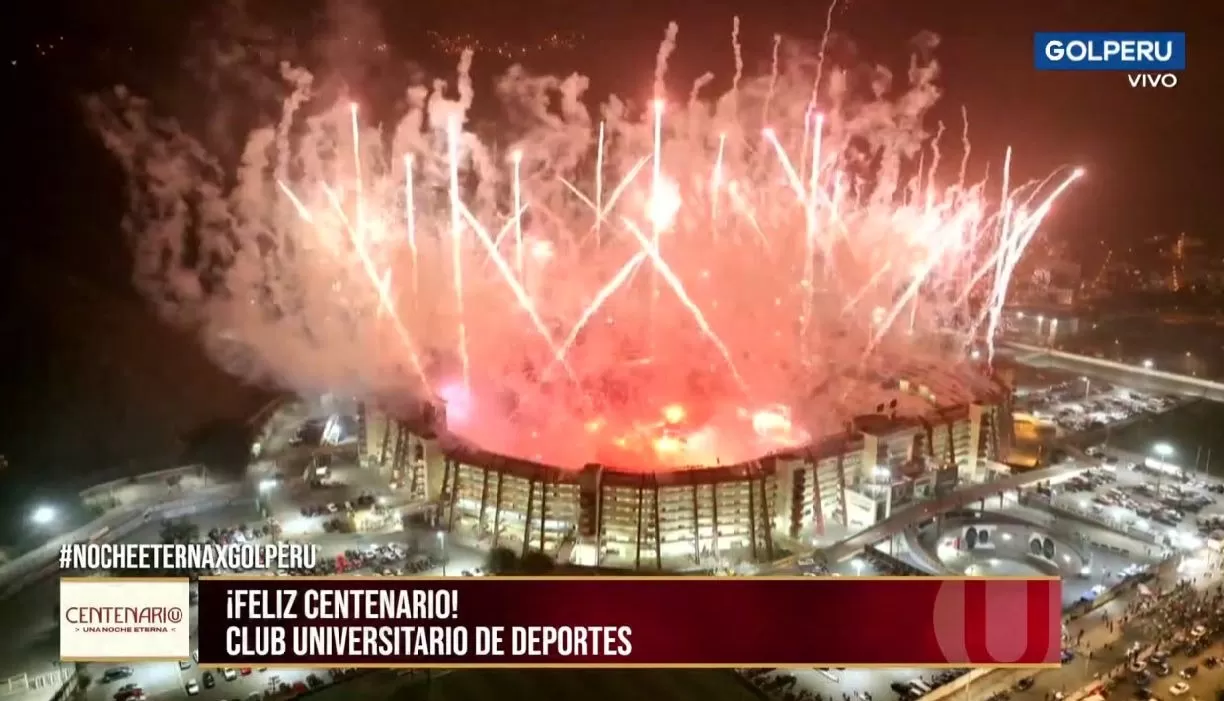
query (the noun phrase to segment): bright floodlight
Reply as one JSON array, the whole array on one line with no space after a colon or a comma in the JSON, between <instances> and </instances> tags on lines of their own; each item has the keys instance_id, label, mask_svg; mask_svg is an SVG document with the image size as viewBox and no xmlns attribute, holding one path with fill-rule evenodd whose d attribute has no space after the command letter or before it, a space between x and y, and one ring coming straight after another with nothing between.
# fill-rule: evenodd
<instances>
[{"instance_id":1,"label":"bright floodlight","mask_svg":"<svg viewBox=\"0 0 1224 701\"><path fill-rule=\"evenodd\" d=\"M56 518L57 514L54 508L44 505L36 508L31 514L31 520L37 525L46 525L52 523Z\"/></svg>"},{"instance_id":2,"label":"bright floodlight","mask_svg":"<svg viewBox=\"0 0 1224 701\"><path fill-rule=\"evenodd\" d=\"M1151 359L1145 359L1142 364L1145 369L1152 369L1154 364Z\"/></svg>"},{"instance_id":3,"label":"bright floodlight","mask_svg":"<svg viewBox=\"0 0 1224 701\"><path fill-rule=\"evenodd\" d=\"M1175 451L1173 447L1167 443L1162 442L1154 445L1152 449L1156 455L1162 458L1167 458L1173 455Z\"/></svg>"}]
</instances>

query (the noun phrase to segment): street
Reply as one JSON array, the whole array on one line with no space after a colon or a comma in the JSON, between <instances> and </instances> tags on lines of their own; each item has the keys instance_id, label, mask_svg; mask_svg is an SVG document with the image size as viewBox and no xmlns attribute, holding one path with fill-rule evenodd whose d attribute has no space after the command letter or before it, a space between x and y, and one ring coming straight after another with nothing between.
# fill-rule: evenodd
<instances>
[{"instance_id":1,"label":"street","mask_svg":"<svg viewBox=\"0 0 1224 701\"><path fill-rule=\"evenodd\" d=\"M1067 624L1068 636L1075 642L1076 657L1059 669L1035 673L1025 670L1001 671L990 675L973 685L973 699L986 699L997 693L1012 691L1012 701L1048 701L1058 693L1069 694L1082 688L1126 661L1126 649L1134 643L1148 644L1150 639L1142 620L1133 625L1117 625L1128 607L1146 597L1136 588L1083 617ZM1155 592L1174 585L1184 573L1167 563L1159 572L1157 579L1147 584L1148 589ZM1222 574L1217 570L1196 583L1195 587L1200 591L1220 583ZM1016 682L1030 675L1034 681L1033 687L1023 692L1014 690ZM1183 659L1174 661L1175 670L1183 669L1189 662ZM1168 696L1162 689L1152 689L1160 692L1162 701ZM1128 698L1127 694L1118 691L1118 698ZM1207 701L1206 696L1199 696L1199 701ZM1220 654L1218 644L1214 654Z\"/></svg>"},{"instance_id":2,"label":"street","mask_svg":"<svg viewBox=\"0 0 1224 701\"><path fill-rule=\"evenodd\" d=\"M1156 680L1151 685L1150 692L1157 700L1168 701L1178 697L1203 701L1215 701L1214 694L1224 688L1224 665L1219 665L1209 669L1202 664L1203 660L1210 656L1221 657L1224 653L1224 644L1218 644L1194 658L1176 657L1171 659L1170 663L1173 669L1173 674ZM1140 689L1131 681L1117 686L1112 694L1121 699L1140 698ZM1190 666L1196 666L1198 670L1196 675L1188 679L1181 677L1180 672ZM1189 688L1176 695L1171 688L1179 682L1184 682Z\"/></svg>"}]
</instances>

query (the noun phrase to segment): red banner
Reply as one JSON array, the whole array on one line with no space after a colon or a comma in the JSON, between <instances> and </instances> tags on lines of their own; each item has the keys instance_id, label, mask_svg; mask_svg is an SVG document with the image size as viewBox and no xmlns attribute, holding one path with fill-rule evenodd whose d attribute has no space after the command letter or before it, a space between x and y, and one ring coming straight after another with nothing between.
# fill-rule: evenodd
<instances>
[{"instance_id":1,"label":"red banner","mask_svg":"<svg viewBox=\"0 0 1224 701\"><path fill-rule=\"evenodd\" d=\"M203 578L199 584L199 655L208 666L304 665L319 666L625 666L828 667L858 665L893 666L1058 666L1061 649L1060 580L1053 578L811 578L658 578L376 578L366 577L278 578Z\"/></svg>"}]
</instances>

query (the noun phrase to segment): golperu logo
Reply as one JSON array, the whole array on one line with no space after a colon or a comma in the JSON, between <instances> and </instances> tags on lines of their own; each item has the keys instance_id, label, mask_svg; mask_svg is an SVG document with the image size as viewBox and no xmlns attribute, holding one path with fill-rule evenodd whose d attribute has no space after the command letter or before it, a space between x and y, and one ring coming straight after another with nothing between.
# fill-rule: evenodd
<instances>
[{"instance_id":1,"label":"golperu logo","mask_svg":"<svg viewBox=\"0 0 1224 701\"><path fill-rule=\"evenodd\" d=\"M956 580L943 582L935 599L933 628L940 650L948 662L992 665L1058 663L1061 651L1061 607L1059 582L1000 579L996 580Z\"/></svg>"},{"instance_id":2,"label":"golperu logo","mask_svg":"<svg viewBox=\"0 0 1224 701\"><path fill-rule=\"evenodd\" d=\"M1167 73L1186 70L1186 34L1181 32L1044 32L1035 34L1034 45L1035 66L1037 70L1149 72Z\"/></svg>"}]
</instances>

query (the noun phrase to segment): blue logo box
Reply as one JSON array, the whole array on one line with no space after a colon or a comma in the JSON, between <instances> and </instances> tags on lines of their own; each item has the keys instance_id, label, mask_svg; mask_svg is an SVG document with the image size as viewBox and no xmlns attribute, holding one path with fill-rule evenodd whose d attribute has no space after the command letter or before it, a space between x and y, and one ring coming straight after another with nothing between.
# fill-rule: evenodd
<instances>
[{"instance_id":1,"label":"blue logo box","mask_svg":"<svg viewBox=\"0 0 1224 701\"><path fill-rule=\"evenodd\" d=\"M1045 32L1034 34L1034 60L1036 70L1165 72L1184 71L1186 63L1186 34L1182 32Z\"/></svg>"}]
</instances>

